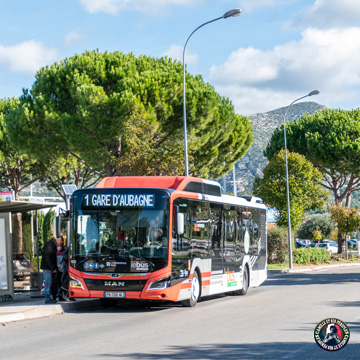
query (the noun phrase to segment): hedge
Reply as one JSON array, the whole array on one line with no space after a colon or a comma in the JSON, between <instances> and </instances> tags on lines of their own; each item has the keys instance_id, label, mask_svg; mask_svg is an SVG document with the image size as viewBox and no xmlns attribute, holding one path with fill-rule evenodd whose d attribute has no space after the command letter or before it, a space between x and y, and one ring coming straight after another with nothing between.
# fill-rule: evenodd
<instances>
[{"instance_id":1,"label":"hedge","mask_svg":"<svg viewBox=\"0 0 360 360\"><path fill-rule=\"evenodd\" d=\"M316 264L327 262L330 260L331 256L329 252L327 250L318 248L297 248L299 249L294 249L293 254L293 259L294 263L301 265L305 265Z\"/></svg>"}]
</instances>

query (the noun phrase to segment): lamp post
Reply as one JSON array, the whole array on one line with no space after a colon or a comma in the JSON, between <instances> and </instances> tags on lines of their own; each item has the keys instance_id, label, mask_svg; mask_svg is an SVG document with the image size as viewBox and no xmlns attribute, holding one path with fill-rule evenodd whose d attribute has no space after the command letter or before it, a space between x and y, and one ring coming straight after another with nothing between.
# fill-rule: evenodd
<instances>
[{"instance_id":1,"label":"lamp post","mask_svg":"<svg viewBox=\"0 0 360 360\"><path fill-rule=\"evenodd\" d=\"M186 113L186 107L185 84L185 53L187 44L192 35L199 29L204 26L208 24L216 21L221 19L225 19L231 17L235 17L240 15L241 11L240 9L234 9L227 12L222 16L209 21L204 23L196 28L190 35L187 39L183 50L183 114L184 142L185 164L185 176L189 176L188 169L188 161L187 138L187 134Z\"/></svg>"},{"instance_id":2,"label":"lamp post","mask_svg":"<svg viewBox=\"0 0 360 360\"><path fill-rule=\"evenodd\" d=\"M232 172L233 174L233 191L235 198L237 195L236 179L235 168L235 164L234 164Z\"/></svg>"},{"instance_id":3,"label":"lamp post","mask_svg":"<svg viewBox=\"0 0 360 360\"><path fill-rule=\"evenodd\" d=\"M308 94L297 99L292 102L286 109L283 121L284 133L285 158L286 170L286 179L287 201L287 207L288 229L288 234L289 256L289 268L292 269L292 253L291 232L291 228L290 207L289 182L288 170L287 151L286 133L286 129L285 122L287 113L292 104L304 98L319 94L321 92L318 90L313 90Z\"/></svg>"}]
</instances>

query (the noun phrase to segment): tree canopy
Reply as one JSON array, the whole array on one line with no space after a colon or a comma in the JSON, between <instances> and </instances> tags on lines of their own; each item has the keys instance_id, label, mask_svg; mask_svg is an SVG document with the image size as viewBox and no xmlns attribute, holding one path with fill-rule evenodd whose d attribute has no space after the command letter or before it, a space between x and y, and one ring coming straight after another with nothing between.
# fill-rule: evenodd
<instances>
[{"instance_id":1,"label":"tree canopy","mask_svg":"<svg viewBox=\"0 0 360 360\"><path fill-rule=\"evenodd\" d=\"M306 114L291 124L287 123L286 128L287 146L289 151L296 152L303 155L317 167L323 175L322 185L333 192L336 203L346 200L346 204L350 206L351 193L360 189L360 110L354 110L350 111L325 109L312 115ZM283 126L279 129L275 130L264 153L267 158L271 159L278 151L284 147L284 135Z\"/></svg>"},{"instance_id":2,"label":"tree canopy","mask_svg":"<svg viewBox=\"0 0 360 360\"><path fill-rule=\"evenodd\" d=\"M0 101L0 175L0 187L5 188L9 190L14 191L16 200L18 200L19 191L22 189L22 183L30 180L30 173L31 166L35 164L26 153L14 150L8 140L7 128L5 122L5 118L7 114L17 108L19 101L16 99L4 99Z\"/></svg>"},{"instance_id":3,"label":"tree canopy","mask_svg":"<svg viewBox=\"0 0 360 360\"><path fill-rule=\"evenodd\" d=\"M21 148L17 150L10 144L5 120L7 116L19 107L19 103L18 99L2 99L0 102L0 189L6 189L10 191L13 191L15 200L19 200L20 191L31 185L31 183L36 182L39 171L37 162L24 152ZM21 213L14 214L13 241L13 247L14 253L21 253L23 249L22 245L22 228Z\"/></svg>"},{"instance_id":4,"label":"tree canopy","mask_svg":"<svg viewBox=\"0 0 360 360\"><path fill-rule=\"evenodd\" d=\"M336 222L337 224L339 234L338 235L338 253L341 254L342 252L342 245L344 241L344 235L350 234L355 230L359 229L360 225L360 214L358 210L353 208L344 207L339 203L329 207L329 211L331 215L332 220Z\"/></svg>"},{"instance_id":5,"label":"tree canopy","mask_svg":"<svg viewBox=\"0 0 360 360\"><path fill-rule=\"evenodd\" d=\"M40 69L31 90L25 91L20 100L21 106L7 117L10 140L15 147L24 149L39 160L52 163L60 157L66 158L69 153L83 164L101 175L178 175L184 173L183 134L182 63L166 58L157 59L145 56L136 57L132 54L115 53L93 51L71 57L61 62ZM186 75L186 91L189 155L189 174L197 176L218 178L232 168L234 162L243 156L252 143L251 125L248 118L236 114L230 101L217 94L213 87L203 81L201 77Z\"/></svg>"},{"instance_id":6,"label":"tree canopy","mask_svg":"<svg viewBox=\"0 0 360 360\"><path fill-rule=\"evenodd\" d=\"M41 165L44 175L40 180L42 185L55 190L65 201L66 198L61 185L73 183L79 188L84 188L93 186L98 182L100 177L92 170L75 157L69 155L67 156L60 156L50 164L47 160L45 164L39 161L39 166Z\"/></svg>"},{"instance_id":7,"label":"tree canopy","mask_svg":"<svg viewBox=\"0 0 360 360\"><path fill-rule=\"evenodd\" d=\"M296 153L288 153L289 184L291 227L297 230L303 221L306 210L314 210L323 207L328 197L328 192L320 187L322 175L305 157ZM261 197L267 205L277 208L279 212L278 224L281 226L287 226L288 222L287 217L287 203L286 178L285 151L281 150L279 153L273 156L264 170L262 178L256 178L254 184L254 194Z\"/></svg>"},{"instance_id":8,"label":"tree canopy","mask_svg":"<svg viewBox=\"0 0 360 360\"><path fill-rule=\"evenodd\" d=\"M323 239L327 238L328 240L331 236L331 234L335 229L335 225L331 218L329 213L324 214L317 214L311 215L307 218L306 222L301 225L297 232L297 236L302 239L314 239L314 232L319 230Z\"/></svg>"}]
</instances>

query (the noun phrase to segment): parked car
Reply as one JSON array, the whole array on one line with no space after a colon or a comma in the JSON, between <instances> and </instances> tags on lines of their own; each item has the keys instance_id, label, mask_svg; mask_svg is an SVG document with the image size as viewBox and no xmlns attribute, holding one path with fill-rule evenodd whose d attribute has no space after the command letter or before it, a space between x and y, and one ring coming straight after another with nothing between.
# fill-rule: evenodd
<instances>
[{"instance_id":1,"label":"parked car","mask_svg":"<svg viewBox=\"0 0 360 360\"><path fill-rule=\"evenodd\" d=\"M13 266L14 278L19 281L19 280L23 280L27 277L25 276L30 276L31 269L30 265L30 261L28 260L24 254L15 254L13 258Z\"/></svg>"},{"instance_id":2,"label":"parked car","mask_svg":"<svg viewBox=\"0 0 360 360\"><path fill-rule=\"evenodd\" d=\"M319 248L325 249L331 254L337 253L338 251L338 247L336 243L321 243L320 245L319 243Z\"/></svg>"},{"instance_id":3,"label":"parked car","mask_svg":"<svg viewBox=\"0 0 360 360\"><path fill-rule=\"evenodd\" d=\"M321 240L321 243L331 243L337 245L337 242L333 240L325 239Z\"/></svg>"},{"instance_id":4,"label":"parked car","mask_svg":"<svg viewBox=\"0 0 360 360\"><path fill-rule=\"evenodd\" d=\"M308 245L307 244L306 248L312 248L319 247L320 244L318 243L312 243Z\"/></svg>"},{"instance_id":5,"label":"parked car","mask_svg":"<svg viewBox=\"0 0 360 360\"><path fill-rule=\"evenodd\" d=\"M357 239L349 239L348 242L348 247L350 248L357 249L358 247Z\"/></svg>"},{"instance_id":6,"label":"parked car","mask_svg":"<svg viewBox=\"0 0 360 360\"><path fill-rule=\"evenodd\" d=\"M298 239L296 240L302 243L306 246L310 245L312 242L311 240L307 239Z\"/></svg>"},{"instance_id":7,"label":"parked car","mask_svg":"<svg viewBox=\"0 0 360 360\"><path fill-rule=\"evenodd\" d=\"M298 248L302 248L306 246L305 243L304 243L300 241L297 241L296 239L295 243L295 247Z\"/></svg>"}]
</instances>

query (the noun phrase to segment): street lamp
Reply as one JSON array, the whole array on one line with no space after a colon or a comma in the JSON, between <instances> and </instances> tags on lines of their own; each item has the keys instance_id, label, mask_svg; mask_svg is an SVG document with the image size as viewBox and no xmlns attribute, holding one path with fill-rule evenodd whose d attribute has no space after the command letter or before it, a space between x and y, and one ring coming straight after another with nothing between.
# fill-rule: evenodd
<instances>
[{"instance_id":1,"label":"street lamp","mask_svg":"<svg viewBox=\"0 0 360 360\"><path fill-rule=\"evenodd\" d=\"M318 90L313 90L308 94L297 99L292 102L286 109L283 121L284 133L285 158L286 170L286 179L287 201L287 207L288 229L288 234L289 256L289 268L292 269L292 253L291 232L291 228L290 209L290 205L289 184L288 168L287 153L286 130L285 122L287 113L292 104L304 98L319 94L321 92Z\"/></svg>"},{"instance_id":2,"label":"street lamp","mask_svg":"<svg viewBox=\"0 0 360 360\"><path fill-rule=\"evenodd\" d=\"M209 21L204 23L196 28L190 35L187 40L184 47L183 54L183 113L184 141L185 163L185 176L189 176L188 169L188 162L187 139L187 135L186 114L186 109L185 86L185 53L187 44L192 35L199 29L204 26L208 24L216 21L221 19L225 19L231 17L235 17L240 15L241 11L240 9L234 9L227 12L222 16Z\"/></svg>"},{"instance_id":3,"label":"street lamp","mask_svg":"<svg viewBox=\"0 0 360 360\"><path fill-rule=\"evenodd\" d=\"M234 162L233 171L232 169L233 175L233 192L235 197L237 197L237 193L236 180L235 168L235 164Z\"/></svg>"}]
</instances>

